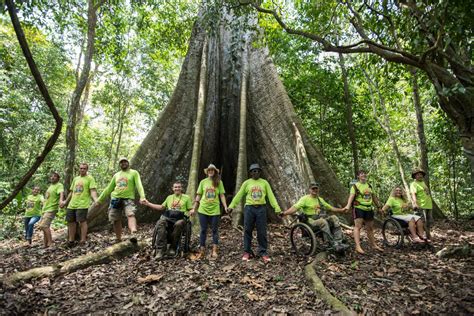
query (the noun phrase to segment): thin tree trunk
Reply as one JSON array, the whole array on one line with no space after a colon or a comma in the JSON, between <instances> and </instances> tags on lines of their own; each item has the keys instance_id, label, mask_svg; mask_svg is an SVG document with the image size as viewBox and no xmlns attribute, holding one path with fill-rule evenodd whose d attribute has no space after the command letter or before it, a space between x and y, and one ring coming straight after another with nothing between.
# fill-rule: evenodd
<instances>
[{"instance_id":1,"label":"thin tree trunk","mask_svg":"<svg viewBox=\"0 0 474 316\"><path fill-rule=\"evenodd\" d=\"M390 125L390 119L389 119L384 99L382 95L378 85L377 80L372 80L363 67L362 70L368 82L368 86L369 88L372 101L372 105L374 117L382 128L384 129L388 136L394 152L398 167L400 175L404 188L407 193L409 192L409 187L406 181L405 177L405 173L403 169L402 158L398 146L397 142ZM377 107L374 96L376 92L379 102L380 107L382 111L383 122L379 117L377 113ZM411 201L411 195L407 194L408 199ZM377 91L373 91L374 88Z\"/></svg>"},{"instance_id":2,"label":"thin tree trunk","mask_svg":"<svg viewBox=\"0 0 474 316\"><path fill-rule=\"evenodd\" d=\"M117 138L118 136L116 147L113 158L113 163L114 169L116 169L118 161L117 162L120 151L120 148L122 140L123 132L124 121L125 121L127 107L125 103L122 98L122 100L119 109L119 114L118 127Z\"/></svg>"},{"instance_id":3,"label":"thin tree trunk","mask_svg":"<svg viewBox=\"0 0 474 316\"><path fill-rule=\"evenodd\" d=\"M61 132L62 123L63 121L56 108L50 96L46 86L38 69L32 55L20 23L16 14L16 9L13 0L6 0L8 10L12 23L14 29L20 45L31 72L40 91L45 101L55 120L55 126L53 134L49 138L40 155L36 157L36 159L34 163L21 179L11 192L9 196L0 203L0 210L4 209L17 195L28 182L54 146Z\"/></svg>"},{"instance_id":4,"label":"thin tree trunk","mask_svg":"<svg viewBox=\"0 0 474 316\"><path fill-rule=\"evenodd\" d=\"M89 75L94 52L95 36L96 30L98 5L94 4L94 0L88 0L88 22L87 39L86 52L84 58L84 64L79 79L73 92L68 111L68 119L66 131L66 149L64 186L67 194L72 179L74 175L74 167L76 155L77 140L76 131L77 120L81 105L81 100L82 94L89 79Z\"/></svg>"},{"instance_id":5,"label":"thin tree trunk","mask_svg":"<svg viewBox=\"0 0 474 316\"><path fill-rule=\"evenodd\" d=\"M358 152L358 148L356 140L356 135L353 120L352 98L350 94L350 90L344 56L343 54L339 53L339 59L344 87L344 97L346 108L346 123L347 123L349 139L351 143L352 156L354 172L354 176L357 177L357 173L359 169Z\"/></svg>"}]
</instances>

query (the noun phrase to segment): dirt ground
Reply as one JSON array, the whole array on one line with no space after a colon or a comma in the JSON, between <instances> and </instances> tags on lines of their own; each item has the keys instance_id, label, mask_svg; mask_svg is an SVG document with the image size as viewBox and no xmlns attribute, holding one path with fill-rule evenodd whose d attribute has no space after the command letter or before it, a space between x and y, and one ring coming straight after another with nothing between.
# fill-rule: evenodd
<instances>
[{"instance_id":1,"label":"dirt ground","mask_svg":"<svg viewBox=\"0 0 474 316\"><path fill-rule=\"evenodd\" d=\"M59 277L38 279L23 283L14 288L0 287L0 314L37 314L51 313L72 314L95 313L146 313L150 312L195 313L253 313L332 314L332 310L312 292L310 282L304 277L304 267L312 259L297 257L292 253L288 236L289 229L281 225L270 225L269 232L271 263L265 265L259 257L245 263L241 261L242 233L231 228L229 222L221 221L220 259L214 260L207 259L198 261L191 258L180 258L157 261L152 258L150 246L131 256L106 264L93 266ZM357 313L368 314L422 314L427 313L474 314L474 258L470 256L463 258L441 259L434 254L445 246L474 242L474 228L471 222L462 225L450 222L437 223L432 249L407 244L403 249L385 248L384 252L369 251L364 256L351 251L344 258L330 257L316 266L316 271L329 291ZM65 247L64 242L58 241L53 249L47 251L41 247L41 234L36 232L33 248L26 246L24 242L11 240L0 243L0 273L4 276L38 266L55 264L112 245L114 235L108 231L90 234L88 246ZM139 239L151 238L153 225L141 225ZM145 282L138 280L151 275L154 282ZM376 234L381 244L381 233L377 230ZM193 245L197 243L197 236L193 236ZM350 231L346 231L346 237L350 239Z\"/></svg>"}]
</instances>

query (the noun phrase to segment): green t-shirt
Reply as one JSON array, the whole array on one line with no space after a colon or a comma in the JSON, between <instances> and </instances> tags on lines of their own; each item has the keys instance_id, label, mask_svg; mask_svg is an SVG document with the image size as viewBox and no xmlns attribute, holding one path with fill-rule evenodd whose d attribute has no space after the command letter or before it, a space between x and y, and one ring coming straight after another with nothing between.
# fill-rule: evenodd
<instances>
[{"instance_id":1,"label":"green t-shirt","mask_svg":"<svg viewBox=\"0 0 474 316\"><path fill-rule=\"evenodd\" d=\"M23 216L28 217L41 216L41 210L42 204L44 200L43 196L39 194L35 195L32 195L32 194L27 196L26 203L26 208L25 215Z\"/></svg>"},{"instance_id":2,"label":"green t-shirt","mask_svg":"<svg viewBox=\"0 0 474 316\"><path fill-rule=\"evenodd\" d=\"M58 182L58 183L50 185L46 192L46 197L43 208L43 214L44 212L53 211L57 211L59 208L60 193L64 192L64 188L62 184Z\"/></svg>"},{"instance_id":3,"label":"green t-shirt","mask_svg":"<svg viewBox=\"0 0 474 316\"><path fill-rule=\"evenodd\" d=\"M299 210L302 210L304 214L310 216L319 214L321 211L321 203L323 207L331 210L332 206L326 202L323 198L319 197L313 197L310 195L306 195L302 197L298 200L298 201L293 207Z\"/></svg>"},{"instance_id":4,"label":"green t-shirt","mask_svg":"<svg viewBox=\"0 0 474 316\"><path fill-rule=\"evenodd\" d=\"M410 192L415 194L418 206L423 209L431 209L433 208L432 204L432 200L427 186L426 185L424 181L420 181L416 180L410 184Z\"/></svg>"},{"instance_id":5,"label":"green t-shirt","mask_svg":"<svg viewBox=\"0 0 474 316\"><path fill-rule=\"evenodd\" d=\"M360 204L355 206L357 208L362 210L369 211L373 210L372 207L373 202L372 199L372 190L369 184L367 183L362 184L364 183L357 182L355 185L359 192L357 195L354 186L351 186L350 193L351 195L355 193L355 197L354 199Z\"/></svg>"},{"instance_id":6,"label":"green t-shirt","mask_svg":"<svg viewBox=\"0 0 474 316\"><path fill-rule=\"evenodd\" d=\"M200 202L198 210L199 213L211 216L220 215L219 198L219 194L225 194L225 190L222 181L220 181L218 186L216 189L214 186L211 179L207 178L202 180L199 184L196 194L201 196Z\"/></svg>"},{"instance_id":7,"label":"green t-shirt","mask_svg":"<svg viewBox=\"0 0 474 316\"><path fill-rule=\"evenodd\" d=\"M262 205L266 204L266 197L268 196L269 204L274 208L276 213L280 213L281 210L277 202L270 186L268 182L264 179L260 178L256 180L251 178L243 182L240 189L233 199L228 208L234 208L237 203L241 200L244 195L246 195L245 205Z\"/></svg>"},{"instance_id":8,"label":"green t-shirt","mask_svg":"<svg viewBox=\"0 0 474 316\"><path fill-rule=\"evenodd\" d=\"M394 215L401 215L410 214L410 212L408 209L408 204L402 198L390 196L385 205L389 206L391 208L393 216Z\"/></svg>"},{"instance_id":9,"label":"green t-shirt","mask_svg":"<svg viewBox=\"0 0 474 316\"><path fill-rule=\"evenodd\" d=\"M72 196L68 206L69 209L86 209L90 206L91 196L90 189L96 189L97 187L95 180L92 176L88 175L83 177L79 176L75 177L72 182L70 189L72 193Z\"/></svg>"},{"instance_id":10,"label":"green t-shirt","mask_svg":"<svg viewBox=\"0 0 474 316\"><path fill-rule=\"evenodd\" d=\"M125 171L120 171L115 174L109 184L99 197L99 202L103 202L108 195L110 194L112 198L135 199L135 189L137 189L140 199L144 199L145 195L144 191L138 171L131 169Z\"/></svg>"},{"instance_id":11,"label":"green t-shirt","mask_svg":"<svg viewBox=\"0 0 474 316\"><path fill-rule=\"evenodd\" d=\"M193 208L192 207L192 203L191 198L187 195L186 194L182 194L179 196L173 194L168 196L162 204L167 209L178 209L182 211L186 214L188 214L188 211Z\"/></svg>"}]
</instances>

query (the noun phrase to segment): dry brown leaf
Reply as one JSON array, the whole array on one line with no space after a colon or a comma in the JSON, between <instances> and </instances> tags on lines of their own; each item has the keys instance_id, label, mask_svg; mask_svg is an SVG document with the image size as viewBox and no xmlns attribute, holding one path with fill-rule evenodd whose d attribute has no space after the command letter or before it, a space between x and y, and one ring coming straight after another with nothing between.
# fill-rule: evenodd
<instances>
[{"instance_id":1,"label":"dry brown leaf","mask_svg":"<svg viewBox=\"0 0 474 316\"><path fill-rule=\"evenodd\" d=\"M380 271L375 271L374 274L378 277L383 277L384 275L384 273Z\"/></svg>"},{"instance_id":2,"label":"dry brown leaf","mask_svg":"<svg viewBox=\"0 0 474 316\"><path fill-rule=\"evenodd\" d=\"M400 271L398 268L394 267L390 267L387 271L387 273L396 273Z\"/></svg>"},{"instance_id":3,"label":"dry brown leaf","mask_svg":"<svg viewBox=\"0 0 474 316\"><path fill-rule=\"evenodd\" d=\"M251 291L247 293L247 298L252 301L258 301L259 299L259 298L255 293L254 295L253 291Z\"/></svg>"},{"instance_id":4,"label":"dry brown leaf","mask_svg":"<svg viewBox=\"0 0 474 316\"><path fill-rule=\"evenodd\" d=\"M147 283L151 283L160 281L163 277L165 275L159 274L161 275L154 274L152 274L145 277L140 277L137 279L138 283L142 283L140 284Z\"/></svg>"}]
</instances>

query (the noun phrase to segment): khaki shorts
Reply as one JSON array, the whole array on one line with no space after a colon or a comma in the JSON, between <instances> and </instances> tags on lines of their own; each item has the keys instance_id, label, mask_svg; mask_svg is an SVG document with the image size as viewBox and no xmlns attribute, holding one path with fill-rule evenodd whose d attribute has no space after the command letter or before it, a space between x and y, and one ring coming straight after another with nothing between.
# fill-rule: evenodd
<instances>
[{"instance_id":1,"label":"khaki shorts","mask_svg":"<svg viewBox=\"0 0 474 316\"><path fill-rule=\"evenodd\" d=\"M109 221L113 223L113 222L121 220L124 215L127 217L135 216L136 211L136 207L134 201L130 199L125 199L127 200L122 200L122 204L120 208L115 208L109 207L108 214Z\"/></svg>"},{"instance_id":2,"label":"khaki shorts","mask_svg":"<svg viewBox=\"0 0 474 316\"><path fill-rule=\"evenodd\" d=\"M50 227L52 222L56 215L57 211L48 211L44 213L43 213L39 222L38 223L38 228L48 228Z\"/></svg>"}]
</instances>

